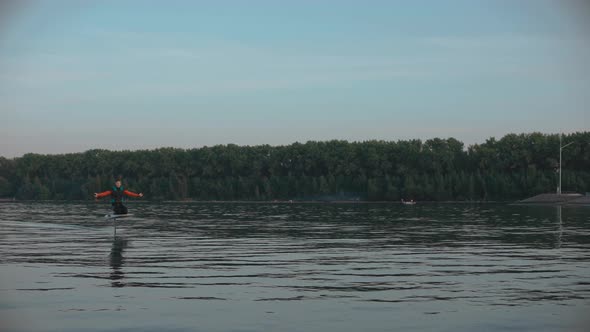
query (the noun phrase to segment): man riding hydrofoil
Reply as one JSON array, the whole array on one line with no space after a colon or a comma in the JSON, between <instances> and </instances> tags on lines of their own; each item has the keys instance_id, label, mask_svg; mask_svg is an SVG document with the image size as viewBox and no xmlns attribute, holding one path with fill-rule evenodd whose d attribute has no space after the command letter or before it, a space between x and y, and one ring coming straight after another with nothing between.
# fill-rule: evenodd
<instances>
[{"instance_id":1,"label":"man riding hydrofoil","mask_svg":"<svg viewBox=\"0 0 590 332\"><path fill-rule=\"evenodd\" d=\"M143 197L142 193L137 194L128 190L125 190L122 186L121 180L117 179L112 189L110 190L99 193L94 193L94 197L98 199L105 197L110 195L111 199L111 203L115 214L127 214L128 210L126 206L123 205L123 203L125 196L132 197Z\"/></svg>"}]
</instances>

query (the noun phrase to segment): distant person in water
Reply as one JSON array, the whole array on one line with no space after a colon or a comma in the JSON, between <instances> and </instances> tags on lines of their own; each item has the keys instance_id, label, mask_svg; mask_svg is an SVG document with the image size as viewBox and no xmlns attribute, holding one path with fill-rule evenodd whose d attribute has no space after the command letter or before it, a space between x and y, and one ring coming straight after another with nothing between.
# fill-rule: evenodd
<instances>
[{"instance_id":1,"label":"distant person in water","mask_svg":"<svg viewBox=\"0 0 590 332\"><path fill-rule=\"evenodd\" d=\"M99 193L94 193L94 197L98 199L103 197L110 196L111 198L111 203L115 214L127 214L128 210L126 206L123 205L124 196L135 197L143 197L142 193L138 194L124 189L122 186L121 180L117 179L112 189L110 190Z\"/></svg>"}]
</instances>

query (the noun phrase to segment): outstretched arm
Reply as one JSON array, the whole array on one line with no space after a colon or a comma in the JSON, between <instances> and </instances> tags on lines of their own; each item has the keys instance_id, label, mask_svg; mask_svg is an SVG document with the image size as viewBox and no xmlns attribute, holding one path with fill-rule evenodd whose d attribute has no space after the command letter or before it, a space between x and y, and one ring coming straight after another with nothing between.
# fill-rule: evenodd
<instances>
[{"instance_id":1,"label":"outstretched arm","mask_svg":"<svg viewBox=\"0 0 590 332\"><path fill-rule=\"evenodd\" d=\"M139 194L126 190L125 189L123 193L128 196L133 197L143 197L143 195L144 194L140 193Z\"/></svg>"},{"instance_id":2,"label":"outstretched arm","mask_svg":"<svg viewBox=\"0 0 590 332\"><path fill-rule=\"evenodd\" d=\"M109 191L105 191L100 193L94 193L94 197L97 198L101 198L111 195L111 190L107 190Z\"/></svg>"}]
</instances>

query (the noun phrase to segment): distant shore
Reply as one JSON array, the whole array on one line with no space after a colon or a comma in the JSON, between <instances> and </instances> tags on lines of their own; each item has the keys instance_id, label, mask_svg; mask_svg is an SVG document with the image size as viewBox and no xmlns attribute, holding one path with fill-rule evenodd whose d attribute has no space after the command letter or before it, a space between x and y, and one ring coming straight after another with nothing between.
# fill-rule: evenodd
<instances>
[{"instance_id":1,"label":"distant shore","mask_svg":"<svg viewBox=\"0 0 590 332\"><path fill-rule=\"evenodd\" d=\"M551 205L590 206L590 196L579 195L564 197L558 197L546 196L556 194L543 194L530 198L514 202L515 201L417 201L415 205L408 205L408 208L419 205L450 204L461 204L465 205L474 204L480 205L491 204L532 205ZM260 201L238 200L196 200L187 199L183 200L144 200L131 202L131 204L156 202L163 203L193 203L216 204L381 204L402 205L407 206L398 201L378 201L356 200L268 200ZM92 202L92 200L18 200L11 198L0 198L0 203L42 202Z\"/></svg>"},{"instance_id":2,"label":"distant shore","mask_svg":"<svg viewBox=\"0 0 590 332\"><path fill-rule=\"evenodd\" d=\"M557 194L549 193L545 193L547 194L542 194L529 198L517 202L514 204L525 205L590 205L590 195L584 195L576 193Z\"/></svg>"},{"instance_id":3,"label":"distant shore","mask_svg":"<svg viewBox=\"0 0 590 332\"><path fill-rule=\"evenodd\" d=\"M196 200L187 199L183 200L145 200L132 202L132 204L139 203L157 202L172 203L229 203L252 204L385 204L404 205L399 201L379 201L357 200L268 200L260 201L238 200ZM417 201L416 205L425 204L504 204L511 203L511 201ZM9 199L0 199L0 202L91 202L91 200L16 200L11 198Z\"/></svg>"}]
</instances>

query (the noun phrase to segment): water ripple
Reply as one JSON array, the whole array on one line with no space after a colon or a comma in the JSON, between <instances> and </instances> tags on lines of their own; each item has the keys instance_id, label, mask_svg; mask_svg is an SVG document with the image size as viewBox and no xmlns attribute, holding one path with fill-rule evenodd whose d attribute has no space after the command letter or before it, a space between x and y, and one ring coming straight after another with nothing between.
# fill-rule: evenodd
<instances>
[{"instance_id":1,"label":"water ripple","mask_svg":"<svg viewBox=\"0 0 590 332\"><path fill-rule=\"evenodd\" d=\"M423 315L443 315L450 312L448 305L463 307L529 307L537 305L577 305L590 302L590 284L586 281L590 271L590 210L583 208L568 208L558 212L552 207L436 205L407 208L394 205L350 204L181 204L177 203L139 204L131 207L135 216L116 223L116 235L113 223L103 219L104 205L77 203L2 203L0 211L0 266L2 270L1 292L29 304L36 302L25 294L68 294L79 306L65 304L55 309L63 313L138 310L144 307L142 297L152 296L158 301L229 303L364 303L378 305L412 304L423 306ZM107 288L117 292L109 302L99 296ZM88 297L96 300L96 307L90 308L82 305Z\"/></svg>"}]
</instances>

